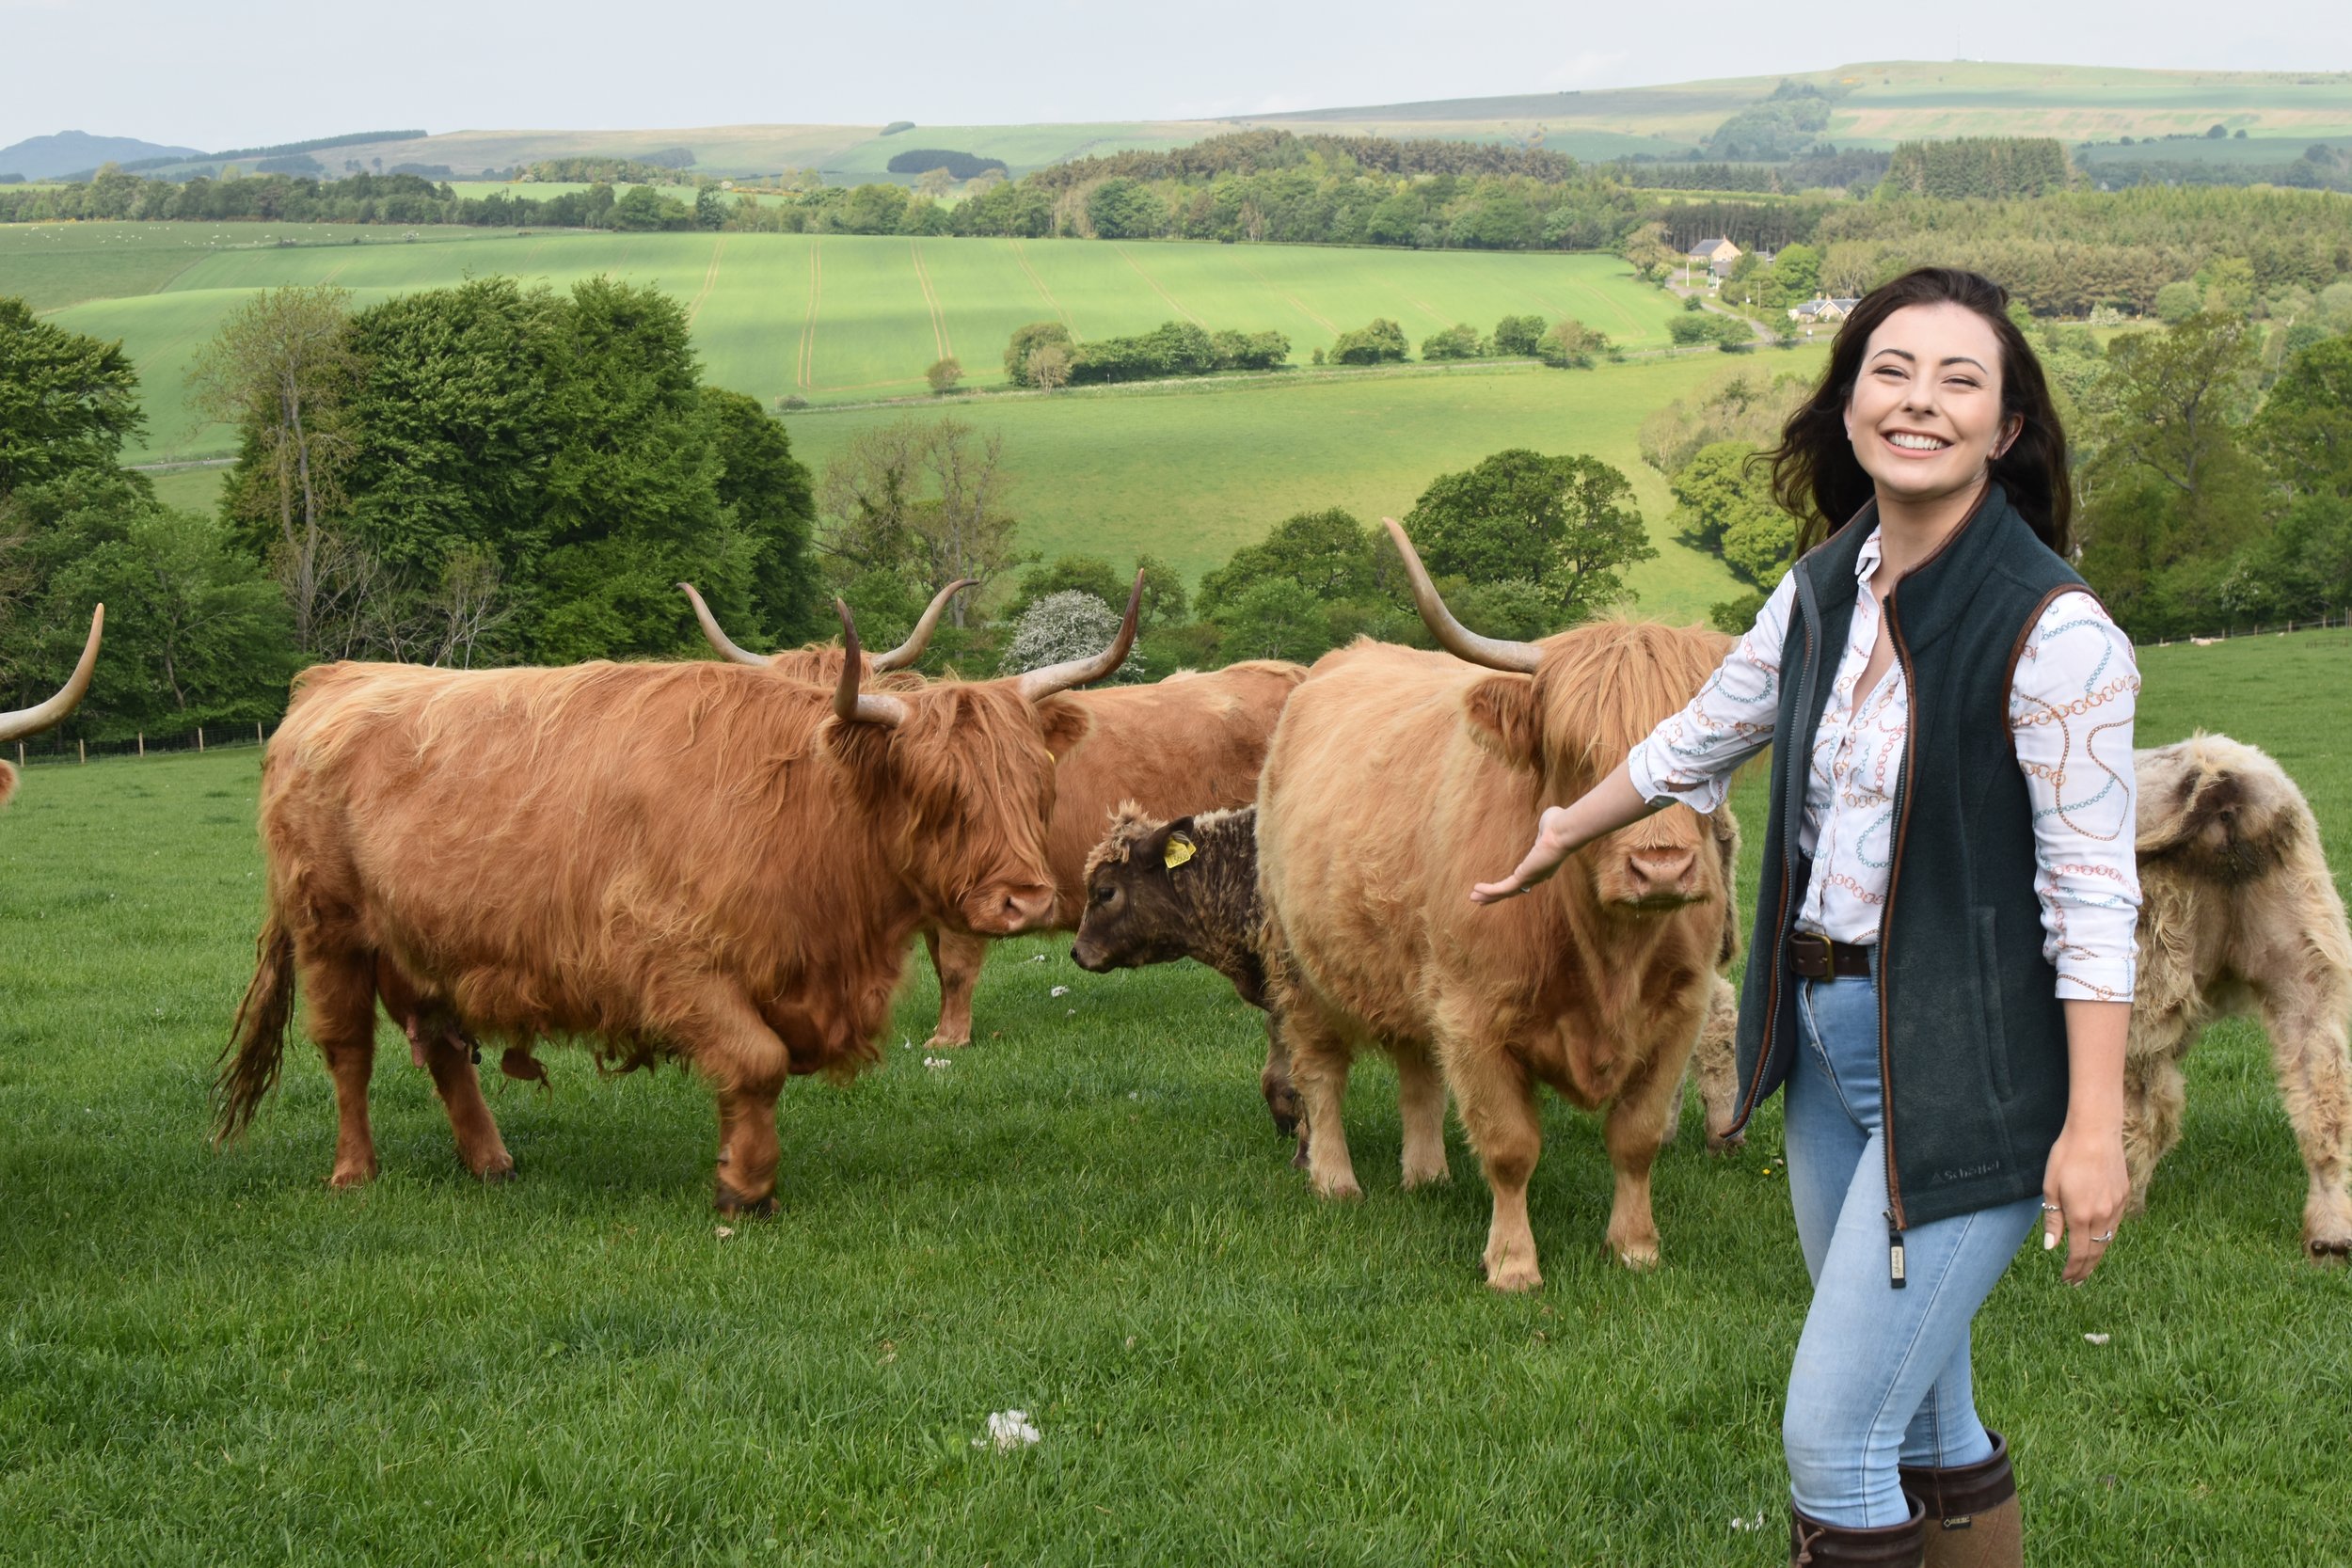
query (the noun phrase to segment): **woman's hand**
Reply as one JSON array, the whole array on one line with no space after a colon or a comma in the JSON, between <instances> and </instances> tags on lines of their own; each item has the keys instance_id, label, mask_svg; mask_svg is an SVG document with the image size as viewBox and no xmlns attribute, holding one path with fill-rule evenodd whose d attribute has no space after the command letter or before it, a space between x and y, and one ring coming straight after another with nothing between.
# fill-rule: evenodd
<instances>
[{"instance_id":1,"label":"woman's hand","mask_svg":"<svg viewBox=\"0 0 2352 1568\"><path fill-rule=\"evenodd\" d=\"M1552 807L1542 812L1534 843L1514 872L1498 881L1474 884L1469 896L1474 905L1489 905L1512 897L1547 880L1581 844L1575 836L1567 808Z\"/></svg>"},{"instance_id":2,"label":"woman's hand","mask_svg":"<svg viewBox=\"0 0 2352 1568\"><path fill-rule=\"evenodd\" d=\"M2044 1250L2054 1249L2062 1234L2072 1233L2063 1278L2073 1286L2085 1281L2103 1257L2129 1196L2129 1180L2122 1143L2124 1058L2132 1004L2070 998L2063 1001L2069 1054L2069 1096L2066 1120L2046 1164L2043 1203Z\"/></svg>"},{"instance_id":3,"label":"woman's hand","mask_svg":"<svg viewBox=\"0 0 2352 1568\"><path fill-rule=\"evenodd\" d=\"M2129 1182L2120 1124L2090 1129L2070 1117L2052 1149L2045 1171L2043 1208L2045 1251L2056 1248L2062 1235L2070 1242L2063 1277L2069 1285L2080 1285L2099 1263L2114 1235L2129 1196Z\"/></svg>"}]
</instances>

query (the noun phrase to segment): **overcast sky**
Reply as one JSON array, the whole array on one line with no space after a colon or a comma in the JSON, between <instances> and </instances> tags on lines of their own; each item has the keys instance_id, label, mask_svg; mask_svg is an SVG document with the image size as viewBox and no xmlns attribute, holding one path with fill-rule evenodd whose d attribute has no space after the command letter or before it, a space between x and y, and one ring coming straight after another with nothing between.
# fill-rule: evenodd
<instances>
[{"instance_id":1,"label":"overcast sky","mask_svg":"<svg viewBox=\"0 0 2352 1568\"><path fill-rule=\"evenodd\" d=\"M230 8L161 0L0 0L0 145L66 128L215 150L373 129L677 127L737 123L873 123L902 118L939 124L1180 118L1757 74L1874 59L2007 59L2160 68L2352 70L2352 25L2343 0L2276 0L2247 9L2166 0L1994 0L1917 8L1580 5L1552 0L1195 0L1150 5L1096 0L706 0L686 4L414 0L396 7L243 0Z\"/></svg>"}]
</instances>

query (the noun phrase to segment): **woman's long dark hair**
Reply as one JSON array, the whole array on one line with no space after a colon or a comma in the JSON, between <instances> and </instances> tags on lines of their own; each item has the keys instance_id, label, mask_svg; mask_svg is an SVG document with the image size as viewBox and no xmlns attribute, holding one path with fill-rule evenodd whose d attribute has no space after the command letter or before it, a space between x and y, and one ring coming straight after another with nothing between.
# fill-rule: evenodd
<instances>
[{"instance_id":1,"label":"woman's long dark hair","mask_svg":"<svg viewBox=\"0 0 2352 1568\"><path fill-rule=\"evenodd\" d=\"M1874 496L1872 482L1854 454L1843 420L1872 333L1895 311L1915 305L1957 304L1977 313L1993 329L2001 348L2000 379L2003 415L2020 420L2019 434L1990 469L2020 514L2044 543L2062 557L2071 555L2073 498L2065 437L2041 365L2008 311L2009 294L2003 287L1976 273L1954 268L1921 267L1898 277L1864 297L1839 328L1823 378L1809 398L1786 422L1779 446L1767 454L1778 503L1800 520L1795 553L1800 556L1846 523Z\"/></svg>"}]
</instances>

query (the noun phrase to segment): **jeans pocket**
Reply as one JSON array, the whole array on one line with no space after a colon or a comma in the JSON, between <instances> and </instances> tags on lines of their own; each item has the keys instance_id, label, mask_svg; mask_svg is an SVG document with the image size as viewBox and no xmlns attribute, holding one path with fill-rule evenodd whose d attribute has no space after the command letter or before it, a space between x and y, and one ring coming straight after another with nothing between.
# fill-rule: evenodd
<instances>
[{"instance_id":1,"label":"jeans pocket","mask_svg":"<svg viewBox=\"0 0 2352 1568\"><path fill-rule=\"evenodd\" d=\"M1979 976L1979 994L1985 1052L1994 1094L2004 1102L2013 1098L2014 1091L2006 1039L1997 942L1996 911L1990 907L1972 910L1972 934Z\"/></svg>"}]
</instances>

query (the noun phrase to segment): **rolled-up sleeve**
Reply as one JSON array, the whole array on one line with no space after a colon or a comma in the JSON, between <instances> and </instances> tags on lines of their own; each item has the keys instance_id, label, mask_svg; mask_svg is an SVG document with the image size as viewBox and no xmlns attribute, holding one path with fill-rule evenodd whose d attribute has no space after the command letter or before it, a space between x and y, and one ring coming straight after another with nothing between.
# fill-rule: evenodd
<instances>
[{"instance_id":1,"label":"rolled-up sleeve","mask_svg":"<svg viewBox=\"0 0 2352 1568\"><path fill-rule=\"evenodd\" d=\"M2010 689L2010 723L2017 756L2031 801L2036 845L2036 887L2045 931L2044 955L2058 970L2057 994L2063 999L2129 1001L2136 982L2136 931L2140 895L2134 847L2136 812L2133 735L2139 679L2129 640L2089 594L2068 593L2049 603L2020 651Z\"/></svg>"},{"instance_id":2,"label":"rolled-up sleeve","mask_svg":"<svg viewBox=\"0 0 2352 1568\"><path fill-rule=\"evenodd\" d=\"M1780 698L1781 660L1794 598L1794 575L1784 577L1747 631L1692 701L1635 746L1626 760L1630 782L1645 800L1683 802L1701 814L1715 811L1727 797L1731 775L1740 764L1771 744Z\"/></svg>"}]
</instances>

